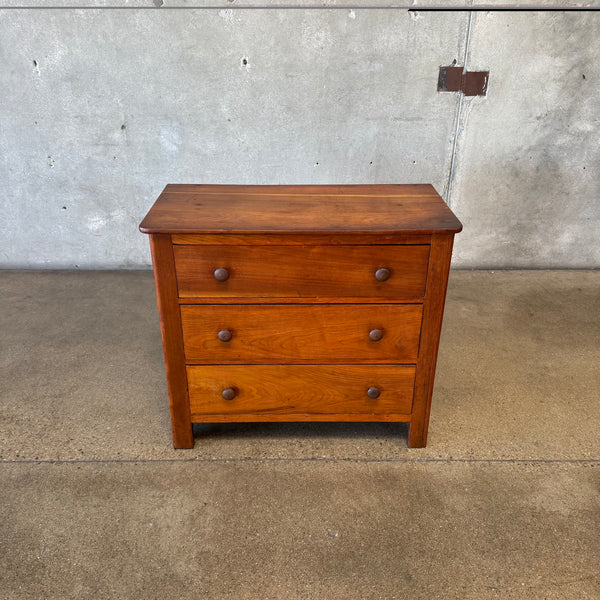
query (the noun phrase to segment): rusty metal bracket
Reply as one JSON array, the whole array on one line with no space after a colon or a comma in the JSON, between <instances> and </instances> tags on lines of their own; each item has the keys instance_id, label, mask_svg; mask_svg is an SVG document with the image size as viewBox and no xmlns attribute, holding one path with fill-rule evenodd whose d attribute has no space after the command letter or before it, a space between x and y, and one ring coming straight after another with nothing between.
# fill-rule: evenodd
<instances>
[{"instance_id":1,"label":"rusty metal bracket","mask_svg":"<svg viewBox=\"0 0 600 600\"><path fill-rule=\"evenodd\" d=\"M446 92L461 91L467 96L485 96L487 91L489 75L489 71L463 72L463 67L451 65L453 66L441 66L439 71L438 86L438 91Z\"/></svg>"}]
</instances>

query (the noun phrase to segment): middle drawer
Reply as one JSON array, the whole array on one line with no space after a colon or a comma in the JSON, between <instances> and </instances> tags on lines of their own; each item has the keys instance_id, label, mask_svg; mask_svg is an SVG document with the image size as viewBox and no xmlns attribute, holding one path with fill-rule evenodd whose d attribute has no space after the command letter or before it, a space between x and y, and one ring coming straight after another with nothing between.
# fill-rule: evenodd
<instances>
[{"instance_id":1,"label":"middle drawer","mask_svg":"<svg viewBox=\"0 0 600 600\"><path fill-rule=\"evenodd\" d=\"M325 305L181 305L181 314L185 355L187 364L307 362L415 363L417 359L422 315L422 304L368 304L354 305L336 304Z\"/></svg>"}]
</instances>

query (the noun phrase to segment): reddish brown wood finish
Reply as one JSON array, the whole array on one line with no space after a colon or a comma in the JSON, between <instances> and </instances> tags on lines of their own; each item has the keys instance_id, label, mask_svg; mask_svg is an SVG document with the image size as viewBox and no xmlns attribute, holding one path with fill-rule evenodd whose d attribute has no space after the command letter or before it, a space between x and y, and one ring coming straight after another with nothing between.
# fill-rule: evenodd
<instances>
[{"instance_id":1,"label":"reddish brown wood finish","mask_svg":"<svg viewBox=\"0 0 600 600\"><path fill-rule=\"evenodd\" d=\"M430 184L405 186L395 185L319 186L167 186L139 227L143 233L234 233L356 233L361 234L398 232L409 233L457 232L463 227Z\"/></svg>"},{"instance_id":2,"label":"reddish brown wood finish","mask_svg":"<svg viewBox=\"0 0 600 600\"><path fill-rule=\"evenodd\" d=\"M168 185L139 227L150 235L166 366L175 447L193 447L191 421L410 421L408 446L421 447L426 444L434 376L454 234L463 227L430 185L261 186ZM374 280L375 270L388 267L393 275L386 281ZM230 277L221 283L214 279L214 269L227 267ZM377 386L380 395L371 399L365 390ZM224 330L232 331L229 342L217 339ZM385 332L379 341L375 328Z\"/></svg>"},{"instance_id":3,"label":"reddish brown wood finish","mask_svg":"<svg viewBox=\"0 0 600 600\"><path fill-rule=\"evenodd\" d=\"M426 298L424 304L424 310L414 395L413 411L409 431L408 443L409 447L425 447L427 440L428 426L435 371L447 286L454 235L434 234L432 238L429 272L428 276Z\"/></svg>"},{"instance_id":4,"label":"reddish brown wood finish","mask_svg":"<svg viewBox=\"0 0 600 600\"><path fill-rule=\"evenodd\" d=\"M359 235L343 233L325 233L303 234L294 233L234 234L172 234L173 244L180 245L228 245L237 246L260 245L283 245L290 246L307 245L370 245L407 245L430 244L430 234L410 235L393 232L389 232L385 234L363 234Z\"/></svg>"},{"instance_id":5,"label":"reddish brown wood finish","mask_svg":"<svg viewBox=\"0 0 600 600\"><path fill-rule=\"evenodd\" d=\"M216 184L167 184L165 190L174 193L187 194L191 192L228 194L227 196L256 194L267 196L310 195L315 196L341 196L348 195L387 196L391 194L399 196L437 196L437 193L431 184L308 184L274 185Z\"/></svg>"},{"instance_id":6,"label":"reddish brown wood finish","mask_svg":"<svg viewBox=\"0 0 600 600\"><path fill-rule=\"evenodd\" d=\"M429 250L429 245L350 246L193 246L181 245L174 248L179 293L179 297L226 297L235 298L267 296L272 297L383 297L420 298L424 296ZM384 266L392 273L387 281L378 281L374 273ZM213 274L217 268L226 268L230 274L226 281L218 281Z\"/></svg>"},{"instance_id":7,"label":"reddish brown wood finish","mask_svg":"<svg viewBox=\"0 0 600 600\"><path fill-rule=\"evenodd\" d=\"M194 418L213 421L269 421L326 420L348 421L352 420L405 421L410 417L415 371L414 366L384 365L367 366L363 365L287 365L188 366L191 411ZM235 389L235 397L231 400L224 399L221 392L228 388ZM371 387L377 387L381 394L375 399L368 398L367 390Z\"/></svg>"},{"instance_id":8,"label":"reddish brown wood finish","mask_svg":"<svg viewBox=\"0 0 600 600\"><path fill-rule=\"evenodd\" d=\"M194 444L190 414L183 342L181 334L181 322L179 309L172 242L169 235L163 234L155 234L150 236L150 244L154 268L156 292L164 354L171 418L173 442L175 448L192 448Z\"/></svg>"},{"instance_id":9,"label":"reddish brown wood finish","mask_svg":"<svg viewBox=\"0 0 600 600\"><path fill-rule=\"evenodd\" d=\"M421 304L370 305L366 304L344 305L234 305L181 306L182 324L186 362L211 364L239 362L253 363L266 362L307 362L416 363L422 314ZM381 330L384 336L378 341L372 341L368 335L375 329ZM223 330L231 331L231 341L220 341L217 334Z\"/></svg>"},{"instance_id":10,"label":"reddish brown wood finish","mask_svg":"<svg viewBox=\"0 0 600 600\"><path fill-rule=\"evenodd\" d=\"M228 297L191 297L179 298L179 304L184 305L200 304L204 305L208 303L213 304L229 304L242 302L247 305L258 304L262 305L279 304L361 304L378 304L405 303L422 304L424 298L409 298L392 296L388 297L360 297L356 296L336 297L308 297L304 298L300 297L259 297L253 296L236 298Z\"/></svg>"}]
</instances>

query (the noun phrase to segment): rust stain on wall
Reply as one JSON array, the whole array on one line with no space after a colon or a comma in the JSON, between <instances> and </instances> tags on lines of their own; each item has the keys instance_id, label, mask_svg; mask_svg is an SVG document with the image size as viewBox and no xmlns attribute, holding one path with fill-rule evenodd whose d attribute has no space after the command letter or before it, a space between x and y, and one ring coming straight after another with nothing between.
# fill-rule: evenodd
<instances>
[{"instance_id":1,"label":"rust stain on wall","mask_svg":"<svg viewBox=\"0 0 600 600\"><path fill-rule=\"evenodd\" d=\"M485 96L487 92L488 81L489 77L489 71L476 71L463 73L463 67L457 66L441 66L439 71L438 86L438 91L448 92L457 91L463 92L465 96Z\"/></svg>"}]
</instances>

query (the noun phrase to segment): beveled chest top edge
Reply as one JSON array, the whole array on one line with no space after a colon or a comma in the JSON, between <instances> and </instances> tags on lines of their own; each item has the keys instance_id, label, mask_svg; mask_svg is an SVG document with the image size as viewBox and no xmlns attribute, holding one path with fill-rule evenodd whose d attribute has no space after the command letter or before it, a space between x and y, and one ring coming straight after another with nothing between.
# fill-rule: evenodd
<instances>
[{"instance_id":1,"label":"beveled chest top edge","mask_svg":"<svg viewBox=\"0 0 600 600\"><path fill-rule=\"evenodd\" d=\"M317 234L322 233L339 234L382 234L397 233L430 234L439 232L454 233L460 232L463 226L430 184L324 185L264 186L246 185L206 185L168 184L139 226L142 233L197 234L207 233L216 234Z\"/></svg>"}]
</instances>

